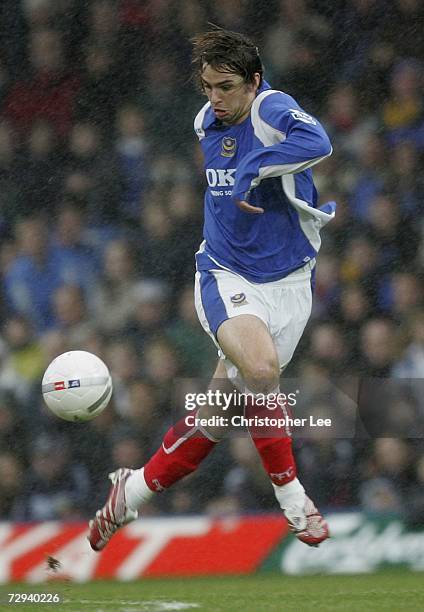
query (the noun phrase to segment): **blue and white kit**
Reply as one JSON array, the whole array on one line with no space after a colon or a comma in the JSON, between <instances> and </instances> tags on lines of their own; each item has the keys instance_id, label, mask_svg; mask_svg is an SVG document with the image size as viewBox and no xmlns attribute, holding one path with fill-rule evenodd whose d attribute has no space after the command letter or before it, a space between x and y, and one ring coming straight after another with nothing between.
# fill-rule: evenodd
<instances>
[{"instance_id":1,"label":"blue and white kit","mask_svg":"<svg viewBox=\"0 0 424 612\"><path fill-rule=\"evenodd\" d=\"M324 130L317 120L303 111L292 97L282 92L273 90L264 80L247 117L241 124L225 125L216 118L208 101L195 118L194 127L203 151L208 186L205 195L204 240L196 256L196 309L202 325L215 341L218 328L223 321L239 314L254 314L264 320L276 344L282 368L290 360L308 319L311 306L311 275L320 245L320 229L334 216L335 206L332 202L317 209L317 192L313 183L311 167L332 153L331 145ZM265 213L256 215L244 212L236 206L235 200L245 200L264 209ZM299 300L294 298L293 287L302 294L303 306L299 308ZM278 322L278 318L287 319L287 309L292 311L292 319Z\"/></svg>"}]
</instances>

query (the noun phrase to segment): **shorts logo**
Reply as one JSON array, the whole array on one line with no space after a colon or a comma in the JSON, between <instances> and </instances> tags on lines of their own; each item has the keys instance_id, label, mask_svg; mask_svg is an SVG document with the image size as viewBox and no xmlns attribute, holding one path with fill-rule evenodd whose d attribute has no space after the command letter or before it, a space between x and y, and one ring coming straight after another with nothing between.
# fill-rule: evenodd
<instances>
[{"instance_id":1,"label":"shorts logo","mask_svg":"<svg viewBox=\"0 0 424 612\"><path fill-rule=\"evenodd\" d=\"M248 304L246 297L244 293L239 293L230 297L231 302L232 302L234 307L236 307Z\"/></svg>"},{"instance_id":2,"label":"shorts logo","mask_svg":"<svg viewBox=\"0 0 424 612\"><path fill-rule=\"evenodd\" d=\"M229 137L225 137L222 139L222 143L221 156L228 157L233 157L236 151L236 139L234 138Z\"/></svg>"}]
</instances>

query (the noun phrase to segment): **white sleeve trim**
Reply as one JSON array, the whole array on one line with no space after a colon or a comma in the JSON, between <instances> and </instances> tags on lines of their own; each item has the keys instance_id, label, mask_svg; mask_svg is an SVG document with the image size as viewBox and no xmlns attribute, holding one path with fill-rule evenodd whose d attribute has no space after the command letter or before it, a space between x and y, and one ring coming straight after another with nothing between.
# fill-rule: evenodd
<instances>
[{"instance_id":1,"label":"white sleeve trim","mask_svg":"<svg viewBox=\"0 0 424 612\"><path fill-rule=\"evenodd\" d=\"M203 124L204 118L206 112L210 106L210 102L208 101L197 114L194 121L194 129L200 141L205 137L205 133L203 128Z\"/></svg>"},{"instance_id":2,"label":"white sleeve trim","mask_svg":"<svg viewBox=\"0 0 424 612\"><path fill-rule=\"evenodd\" d=\"M331 154L331 152L326 155L306 161L304 161L294 164L286 164L260 167L258 176L251 181L249 191L258 186L260 182L264 179L276 177L289 174L295 174L305 170L320 162Z\"/></svg>"},{"instance_id":3,"label":"white sleeve trim","mask_svg":"<svg viewBox=\"0 0 424 612\"><path fill-rule=\"evenodd\" d=\"M281 177L283 189L290 203L297 210L300 225L303 232L317 253L321 244L320 229L324 226L335 216L334 211L330 214L318 209L312 207L305 201L296 196L296 191L295 178L293 174L286 174Z\"/></svg>"},{"instance_id":4,"label":"white sleeve trim","mask_svg":"<svg viewBox=\"0 0 424 612\"><path fill-rule=\"evenodd\" d=\"M263 100L270 95L277 93L282 93L275 90L265 90L256 97L251 108L251 120L255 135L265 146L271 146L283 142L286 137L285 133L271 126L260 117L259 112L260 106Z\"/></svg>"}]
</instances>

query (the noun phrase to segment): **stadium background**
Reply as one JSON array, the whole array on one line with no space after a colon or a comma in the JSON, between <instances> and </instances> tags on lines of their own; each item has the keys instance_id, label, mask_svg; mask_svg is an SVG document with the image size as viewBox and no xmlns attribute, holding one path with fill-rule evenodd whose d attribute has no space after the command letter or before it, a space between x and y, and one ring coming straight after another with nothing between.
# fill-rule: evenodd
<instances>
[{"instance_id":1,"label":"stadium background","mask_svg":"<svg viewBox=\"0 0 424 612\"><path fill-rule=\"evenodd\" d=\"M422 6L419 0L246 1L144 0L3 0L0 5L0 520L85 519L102 504L108 487L105 474L118 465L140 466L156 448L171 421L173 382L177 377L207 377L213 370L216 351L196 320L192 296L193 256L201 237L204 176L191 121L204 100L190 78L190 37L205 28L208 21L252 35L261 49L268 81L292 94L306 110L319 116L331 136L335 153L313 172L323 202L334 198L338 203L337 219L324 230L312 317L289 374L322 380L330 377L357 376L421 378L424 370L424 319L422 309L422 233L424 132ZM422 443L422 397L397 396L390 405L379 405L375 420L382 425L381 437L356 439L312 439L296 442L300 476L311 496L322 509L359 508L382 515L395 513L414 526L424 524L424 447ZM271 488L248 439L237 437L221 444L197 473L153 501L146 510L148 515L206 513L212 516L250 511L277 509ZM40 378L47 363L56 355L74 347L99 354L110 366L115 385L113 400L103 415L88 425L69 425L47 414L40 395ZM328 398L318 391L309 402L319 413Z\"/></svg>"}]
</instances>

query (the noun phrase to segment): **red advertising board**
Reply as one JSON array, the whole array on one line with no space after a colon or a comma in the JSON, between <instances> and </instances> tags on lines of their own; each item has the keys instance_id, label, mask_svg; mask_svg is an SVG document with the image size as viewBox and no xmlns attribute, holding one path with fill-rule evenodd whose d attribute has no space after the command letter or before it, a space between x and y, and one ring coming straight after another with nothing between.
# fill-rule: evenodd
<instances>
[{"instance_id":1,"label":"red advertising board","mask_svg":"<svg viewBox=\"0 0 424 612\"><path fill-rule=\"evenodd\" d=\"M254 572L288 532L287 524L281 514L214 519L204 516L138 520L126 526L117 533L108 547L100 553L92 552L86 539L87 524L51 522L23 525L8 523L0 523L0 583L16 580L39 582L56 578L66 578L73 581L82 582L98 578L110 578L130 580L143 576L186 576L222 574L241 574ZM48 556L59 561L60 567L53 569L49 567Z\"/></svg>"}]
</instances>

